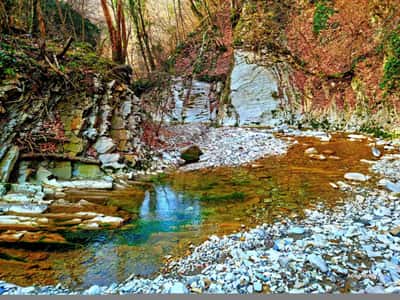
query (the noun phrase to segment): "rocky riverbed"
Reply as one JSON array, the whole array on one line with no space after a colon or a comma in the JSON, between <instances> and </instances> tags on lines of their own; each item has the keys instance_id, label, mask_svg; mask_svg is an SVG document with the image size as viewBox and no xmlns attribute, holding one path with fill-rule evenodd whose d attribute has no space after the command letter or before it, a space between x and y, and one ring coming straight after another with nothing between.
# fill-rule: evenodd
<instances>
[{"instance_id":1,"label":"rocky riverbed","mask_svg":"<svg viewBox=\"0 0 400 300\"><path fill-rule=\"evenodd\" d=\"M396 293L400 292L400 214L398 207L399 196L395 188L400 182L400 156L394 153L383 156L377 161L364 160L363 163L370 164L372 173L368 175L352 172L345 173L342 181L332 182L330 188L343 190L347 195L345 201L333 209L320 205L313 209L306 209L304 219L284 218L271 224L264 224L251 229L244 226L240 232L223 237L211 236L205 243L190 249L191 254L177 260L171 260L157 278L148 279L132 276L124 282L105 287L93 286L84 291L70 291L61 285L44 287L20 287L4 282L0 282L0 294L119 294L142 293L331 293ZM394 142L385 142L371 139L371 148L378 144L388 151L397 150L398 144ZM351 135L348 139L357 140L368 138L360 135Z\"/></svg>"},{"instance_id":2,"label":"rocky riverbed","mask_svg":"<svg viewBox=\"0 0 400 300\"><path fill-rule=\"evenodd\" d=\"M186 124L182 125L171 125L166 127L162 138L165 142L165 145L161 152L161 157L155 161L155 165L152 170L179 167L181 171L197 170L207 168L213 168L223 166L239 166L261 158L267 156L285 154L291 143L287 140L275 137L272 131L268 129L228 127L223 127L217 128L199 124ZM196 162L189 164L185 164L185 161L182 157L182 152L190 146L196 146L201 150L202 154Z\"/></svg>"}]
</instances>

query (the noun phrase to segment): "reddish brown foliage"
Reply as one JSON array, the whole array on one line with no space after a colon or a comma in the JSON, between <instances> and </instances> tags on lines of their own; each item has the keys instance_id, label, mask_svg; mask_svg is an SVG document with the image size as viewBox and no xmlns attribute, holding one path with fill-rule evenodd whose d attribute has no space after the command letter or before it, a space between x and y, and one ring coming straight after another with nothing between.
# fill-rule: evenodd
<instances>
[{"instance_id":1,"label":"reddish brown foliage","mask_svg":"<svg viewBox=\"0 0 400 300\"><path fill-rule=\"evenodd\" d=\"M349 71L354 60L360 56L368 54L378 46L378 42L374 37L374 29L370 23L371 17L371 10L369 9L368 0L356 0L352 1L342 0L335 0L334 5L335 13L329 18L327 30L322 30L319 35L313 32L313 27L314 5L310 5L298 8L302 13L297 12L292 15L291 22L287 28L288 46L291 51L307 64L307 68L310 72L323 75L342 73Z\"/></svg>"},{"instance_id":2,"label":"reddish brown foliage","mask_svg":"<svg viewBox=\"0 0 400 300\"><path fill-rule=\"evenodd\" d=\"M232 26L230 18L230 5L226 2L221 6L220 10L216 12L213 25L217 28L216 32L210 27L204 32L200 30L192 37L188 39L182 50L177 56L175 62L175 72L178 74L187 75L191 75L195 73L200 76L225 77L229 72L233 56L233 50L232 46L233 34ZM195 67L197 66L201 65L200 69Z\"/></svg>"},{"instance_id":3,"label":"reddish brown foliage","mask_svg":"<svg viewBox=\"0 0 400 300\"><path fill-rule=\"evenodd\" d=\"M372 108L383 98L383 91L378 87L382 77L383 59L383 53L376 51L383 41L379 33L383 29L391 28L390 23L397 23L391 16L396 9L396 1L390 0L381 1L369 0L336 0L328 2L336 12L329 18L326 30L321 30L319 34L313 32L313 19L316 5L309 2L302 4L298 0L286 29L289 50L303 62L305 68L295 71L294 80L296 87L303 93L312 94L314 108L322 107L334 102L338 108L343 108L343 106L354 107L356 103L356 95L351 86L351 82L355 77L360 82Z\"/></svg>"}]
</instances>

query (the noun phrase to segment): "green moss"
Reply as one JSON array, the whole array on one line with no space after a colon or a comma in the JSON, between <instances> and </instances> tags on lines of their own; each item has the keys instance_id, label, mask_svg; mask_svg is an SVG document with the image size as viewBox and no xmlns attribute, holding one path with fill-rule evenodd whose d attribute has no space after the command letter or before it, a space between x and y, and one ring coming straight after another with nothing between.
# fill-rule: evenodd
<instances>
[{"instance_id":1,"label":"green moss","mask_svg":"<svg viewBox=\"0 0 400 300\"><path fill-rule=\"evenodd\" d=\"M58 179L67 180L71 179L72 171L71 161L62 161L60 162L55 162L55 166L51 171Z\"/></svg>"},{"instance_id":2,"label":"green moss","mask_svg":"<svg viewBox=\"0 0 400 300\"><path fill-rule=\"evenodd\" d=\"M208 217L208 216L216 214L216 209L214 208L203 208L201 212L202 216L204 217Z\"/></svg>"},{"instance_id":3,"label":"green moss","mask_svg":"<svg viewBox=\"0 0 400 300\"><path fill-rule=\"evenodd\" d=\"M140 78L132 83L131 87L132 89L135 93L135 95L139 96L143 93L160 84L160 82L152 80L148 78ZM170 66L173 66L174 62L173 64Z\"/></svg>"},{"instance_id":4,"label":"green moss","mask_svg":"<svg viewBox=\"0 0 400 300\"><path fill-rule=\"evenodd\" d=\"M314 119L310 120L310 124L313 129L322 129L327 130L331 128L331 124L328 119L324 118L325 119L319 120Z\"/></svg>"},{"instance_id":5,"label":"green moss","mask_svg":"<svg viewBox=\"0 0 400 300\"><path fill-rule=\"evenodd\" d=\"M12 49L8 49L7 47L4 47L5 43L1 43L0 54L0 78L9 77L14 77L16 74L15 65L17 62L16 58Z\"/></svg>"},{"instance_id":6,"label":"green moss","mask_svg":"<svg viewBox=\"0 0 400 300\"><path fill-rule=\"evenodd\" d=\"M100 178L105 175L104 174L100 169L101 168L97 165L80 163L74 163L74 164L72 173L73 177L84 179L89 179Z\"/></svg>"},{"instance_id":7,"label":"green moss","mask_svg":"<svg viewBox=\"0 0 400 300\"><path fill-rule=\"evenodd\" d=\"M237 37L236 37L233 42L233 44L235 47L239 47L243 45L244 43L241 38Z\"/></svg>"},{"instance_id":8,"label":"green moss","mask_svg":"<svg viewBox=\"0 0 400 300\"><path fill-rule=\"evenodd\" d=\"M377 138L391 139L396 138L397 138L397 135L396 134L385 131L382 127L372 124L364 124L360 129L361 132L364 132L372 135Z\"/></svg>"},{"instance_id":9,"label":"green moss","mask_svg":"<svg viewBox=\"0 0 400 300\"><path fill-rule=\"evenodd\" d=\"M0 259L8 260L12 260L22 262L26 262L26 259L12 255L6 254L8 253L0 253Z\"/></svg>"},{"instance_id":10,"label":"green moss","mask_svg":"<svg viewBox=\"0 0 400 300\"><path fill-rule=\"evenodd\" d=\"M159 173L159 174L151 176L148 180L150 182L157 184L165 184L168 176L167 175L166 173Z\"/></svg>"},{"instance_id":11,"label":"green moss","mask_svg":"<svg viewBox=\"0 0 400 300\"><path fill-rule=\"evenodd\" d=\"M396 90L400 89L400 25L396 30L392 31L389 35L387 45L387 53L388 57L384 65L384 74L380 86L382 89L386 89L390 93Z\"/></svg>"},{"instance_id":12,"label":"green moss","mask_svg":"<svg viewBox=\"0 0 400 300\"><path fill-rule=\"evenodd\" d=\"M316 4L316 8L314 13L313 22L313 31L315 34L319 34L320 32L321 31L327 28L327 23L329 19L334 13L334 9L328 6L327 7L326 1L321 1Z\"/></svg>"},{"instance_id":13,"label":"green moss","mask_svg":"<svg viewBox=\"0 0 400 300\"><path fill-rule=\"evenodd\" d=\"M198 189L201 190L211 190L219 185L218 184L218 183L214 181L210 182L206 181L204 182L200 182L199 185Z\"/></svg>"},{"instance_id":14,"label":"green moss","mask_svg":"<svg viewBox=\"0 0 400 300\"><path fill-rule=\"evenodd\" d=\"M381 88L384 89L392 90L400 87L399 81L400 79L400 57L389 57L386 62L384 66L384 75L382 81L380 85Z\"/></svg>"},{"instance_id":15,"label":"green moss","mask_svg":"<svg viewBox=\"0 0 400 300\"><path fill-rule=\"evenodd\" d=\"M196 61L193 67L193 71L195 74L199 74L204 71L205 68L204 61L203 57L199 57Z\"/></svg>"}]
</instances>

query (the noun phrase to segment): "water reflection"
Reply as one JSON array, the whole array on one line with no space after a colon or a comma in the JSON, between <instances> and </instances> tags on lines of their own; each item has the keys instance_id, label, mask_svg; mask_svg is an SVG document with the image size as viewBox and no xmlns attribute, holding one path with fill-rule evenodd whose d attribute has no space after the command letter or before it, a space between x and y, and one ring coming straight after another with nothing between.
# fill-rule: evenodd
<instances>
[{"instance_id":1,"label":"water reflection","mask_svg":"<svg viewBox=\"0 0 400 300\"><path fill-rule=\"evenodd\" d=\"M145 196L140 206L138 219L133 221L129 229L100 233L91 244L86 247L90 254L90 259L84 258L85 275L82 283L77 283L81 287L86 287L94 284L103 285L122 281L132 274L149 275L157 271L163 255L165 255L162 246L180 238L180 227L186 225L201 225L201 207L198 199L189 198L181 192L175 192L170 186L156 185L153 190L146 191ZM161 248L158 252L153 249ZM164 235L159 233L169 233Z\"/></svg>"},{"instance_id":2,"label":"water reflection","mask_svg":"<svg viewBox=\"0 0 400 300\"><path fill-rule=\"evenodd\" d=\"M172 221L176 226L181 225L182 222L191 221L192 224L198 224L200 216L200 205L198 200L185 197L183 193L174 191L170 186L156 185L153 191L146 191L144 200L140 208L140 221L155 221L163 223Z\"/></svg>"}]
</instances>

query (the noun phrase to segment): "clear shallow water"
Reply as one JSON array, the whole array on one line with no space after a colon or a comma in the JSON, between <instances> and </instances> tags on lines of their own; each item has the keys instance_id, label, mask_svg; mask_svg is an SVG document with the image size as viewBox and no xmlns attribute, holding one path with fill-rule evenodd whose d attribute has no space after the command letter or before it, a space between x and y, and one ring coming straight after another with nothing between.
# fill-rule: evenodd
<instances>
[{"instance_id":1,"label":"clear shallow water","mask_svg":"<svg viewBox=\"0 0 400 300\"><path fill-rule=\"evenodd\" d=\"M301 218L305 208L310 208L321 202L328 206L335 206L344 199L342 193L329 187L329 182L343 180L344 173L351 171L367 172L367 166L359 163L360 158L371 159L370 147L360 142L351 142L338 136L331 142L325 144L310 138L297 138L301 143L291 148L287 156L266 158L250 165L237 168L222 168L184 173L175 173L163 178L159 178L154 184L135 187L131 190L103 191L71 192L67 199L72 201L84 198L89 201L120 208L132 215L131 222L119 230L64 232L64 236L70 241L81 246L77 249L49 251L39 249L0 248L0 253L5 253L26 260L0 259L0 279L23 285L41 284L42 285L60 283L79 290L95 284L106 285L123 281L132 274L151 276L160 270L164 264L166 255L177 257L188 253L190 244L199 244L213 234L227 234L239 229L242 224L252 226L258 223L269 222L286 218ZM333 150L342 160L322 161L310 160L304 156L304 149L314 145L319 150Z\"/></svg>"},{"instance_id":2,"label":"clear shallow water","mask_svg":"<svg viewBox=\"0 0 400 300\"><path fill-rule=\"evenodd\" d=\"M164 254L172 251L174 244L179 243L182 237L181 231L192 232L183 228L192 228L194 236L199 234L202 221L201 206L198 199L185 196L183 192L177 192L167 185L154 185L154 189L146 191L142 202L138 208L138 216L122 229L97 233L89 232L86 243L88 243L83 252L87 259L82 260L78 258L77 264L83 263L83 273L77 282L72 276L64 275L62 280L69 282L74 286L85 287L95 284L103 285L122 281L132 274L147 276L155 272L161 267ZM69 240L75 240L73 234ZM77 233L81 238L83 233Z\"/></svg>"}]
</instances>

